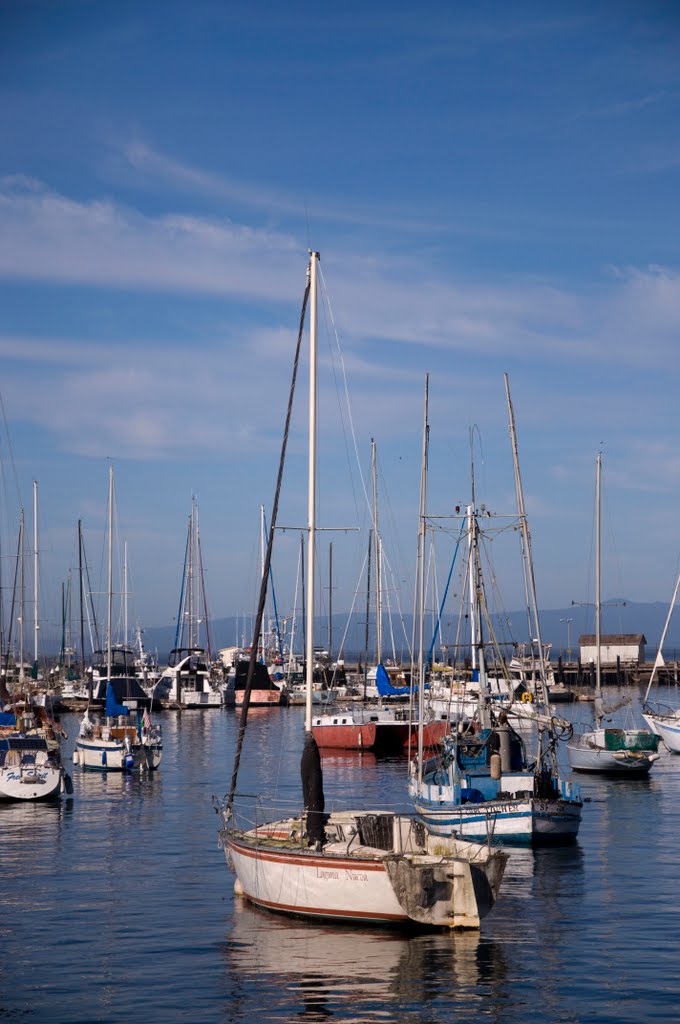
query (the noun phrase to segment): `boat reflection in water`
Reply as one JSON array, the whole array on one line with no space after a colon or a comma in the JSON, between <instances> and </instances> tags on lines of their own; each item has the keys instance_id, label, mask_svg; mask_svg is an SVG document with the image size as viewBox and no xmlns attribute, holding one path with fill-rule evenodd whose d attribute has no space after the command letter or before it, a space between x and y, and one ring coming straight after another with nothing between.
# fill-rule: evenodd
<instances>
[{"instance_id":1,"label":"boat reflection in water","mask_svg":"<svg viewBox=\"0 0 680 1024\"><path fill-rule=\"evenodd\" d=\"M396 1019L392 1014L399 1012L398 1020L419 1019L423 1007L435 997L440 1008L450 1000L453 1020L469 1018L482 990L502 989L508 972L500 945L484 939L477 931L409 933L387 930L309 923L271 914L238 899L234 906L230 935L225 946L226 970L235 1003L245 999L252 1019L372 1021Z\"/></svg>"}]
</instances>

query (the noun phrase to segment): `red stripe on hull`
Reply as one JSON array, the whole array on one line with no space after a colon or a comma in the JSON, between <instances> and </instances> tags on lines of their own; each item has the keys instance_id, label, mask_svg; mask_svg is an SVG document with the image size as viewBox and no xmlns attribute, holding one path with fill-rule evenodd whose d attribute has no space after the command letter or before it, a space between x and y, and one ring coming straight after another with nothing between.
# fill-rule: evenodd
<instances>
[{"instance_id":1,"label":"red stripe on hull","mask_svg":"<svg viewBox=\"0 0 680 1024\"><path fill-rule=\"evenodd\" d=\"M379 914L358 911L352 912L333 911L323 910L319 908L304 908L284 904L274 903L255 898L244 892L244 897L254 904L267 909L290 913L301 916L306 916L344 920L358 920L391 923L405 922L410 920L406 915Z\"/></svg>"},{"instance_id":2,"label":"red stripe on hull","mask_svg":"<svg viewBox=\"0 0 680 1024\"><path fill-rule=\"evenodd\" d=\"M350 859L337 857L331 854L321 857L310 854L295 855L287 851L280 852L259 847L255 848L246 844L241 844L238 840L228 839L227 842L229 846L240 854L255 860L274 862L284 862L288 864L299 866L328 868L330 864L339 869L384 872L385 868L382 862L357 858Z\"/></svg>"}]
</instances>

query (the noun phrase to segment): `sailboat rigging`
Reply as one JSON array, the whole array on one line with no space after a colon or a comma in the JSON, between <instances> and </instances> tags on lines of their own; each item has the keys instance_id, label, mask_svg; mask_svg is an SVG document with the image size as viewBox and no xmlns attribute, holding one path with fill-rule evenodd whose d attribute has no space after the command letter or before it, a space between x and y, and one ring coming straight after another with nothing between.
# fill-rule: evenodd
<instances>
[{"instance_id":1,"label":"sailboat rigging","mask_svg":"<svg viewBox=\"0 0 680 1024\"><path fill-rule=\"evenodd\" d=\"M316 358L318 253L312 252L310 260L269 537L249 669L251 683L265 600L268 574L307 297L310 305L309 451L306 668L305 732L301 766L303 797L303 812L263 824L237 821L234 804L238 769L247 718L247 685L229 796L215 808L223 815L219 836L227 861L236 873L236 892L262 907L287 913L339 920L382 923L415 922L422 925L475 928L493 905L505 867L506 853L456 839L434 840L427 836L415 817L382 811L363 812L352 810L326 812L319 750L312 734L312 710L316 508Z\"/></svg>"},{"instance_id":2,"label":"sailboat rigging","mask_svg":"<svg viewBox=\"0 0 680 1024\"><path fill-rule=\"evenodd\" d=\"M604 719L624 703L629 703L629 699L612 707L605 706L602 695L601 668L601 491L602 466L601 453L598 451L596 462L596 593L595 598L596 642L596 669L594 711L594 729L574 734L567 745L569 765L575 771L634 777L646 776L658 758L659 736L647 730L612 728L604 727Z\"/></svg>"},{"instance_id":3,"label":"sailboat rigging","mask_svg":"<svg viewBox=\"0 0 680 1024\"><path fill-rule=\"evenodd\" d=\"M650 701L650 691L657 675L657 670L664 665L663 648L680 587L680 573L677 578L662 635L659 644L658 651L642 705L642 714L650 729L658 735L671 753L680 753L680 708L661 701Z\"/></svg>"},{"instance_id":4,"label":"sailboat rigging","mask_svg":"<svg viewBox=\"0 0 680 1024\"><path fill-rule=\"evenodd\" d=\"M425 765L412 766L410 790L415 806L428 830L439 837L454 833L475 839L492 833L497 842L529 844L564 842L575 839L580 825L582 802L577 788L559 775L555 746L569 724L559 722L549 712L544 663L539 652L540 709L537 718L537 750L533 760L528 754L525 742L511 724L511 707L491 697L487 670L484 625L486 602L480 554L480 512L475 503L474 469L472 465L472 503L466 508L469 560L467 573L470 607L473 677L478 686L479 702L471 722L467 722L460 711L455 733L445 738L443 750ZM530 538L519 465L514 415L507 375L505 382L513 457L522 557L532 634L542 650ZM421 548L424 553L425 505L421 505ZM421 622L425 599L421 595L420 606Z\"/></svg>"},{"instance_id":5,"label":"sailboat rigging","mask_svg":"<svg viewBox=\"0 0 680 1024\"><path fill-rule=\"evenodd\" d=\"M80 725L80 731L75 744L74 763L79 763L84 769L106 772L115 771L154 770L159 767L162 755L162 740L161 727L152 723L149 715L150 701L128 664L127 650L114 650L112 637L113 625L113 510L114 492L113 467L109 466L108 518L108 580L107 603L107 641L104 679L100 673L93 699L105 700L104 717L100 722L95 714L91 719L89 702ZM136 712L136 724L130 724L130 711Z\"/></svg>"},{"instance_id":6,"label":"sailboat rigging","mask_svg":"<svg viewBox=\"0 0 680 1024\"><path fill-rule=\"evenodd\" d=\"M169 654L167 667L155 683L152 692L154 701L167 703L184 708L219 708L224 701L219 686L211 679L211 657L208 615L199 528L197 499L193 497L188 523L184 562L174 646ZM206 639L206 648L201 644L201 625Z\"/></svg>"}]
</instances>

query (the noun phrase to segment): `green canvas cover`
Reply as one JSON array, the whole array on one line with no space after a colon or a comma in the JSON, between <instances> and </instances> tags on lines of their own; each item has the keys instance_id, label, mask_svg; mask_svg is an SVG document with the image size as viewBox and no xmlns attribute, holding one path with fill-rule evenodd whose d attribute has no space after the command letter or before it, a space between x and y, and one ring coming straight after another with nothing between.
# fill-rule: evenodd
<instances>
[{"instance_id":1,"label":"green canvas cover","mask_svg":"<svg viewBox=\"0 0 680 1024\"><path fill-rule=\"evenodd\" d=\"M621 750L636 750L657 752L659 743L659 737L644 730L631 732L620 729L606 729L605 734L605 748L612 751Z\"/></svg>"}]
</instances>

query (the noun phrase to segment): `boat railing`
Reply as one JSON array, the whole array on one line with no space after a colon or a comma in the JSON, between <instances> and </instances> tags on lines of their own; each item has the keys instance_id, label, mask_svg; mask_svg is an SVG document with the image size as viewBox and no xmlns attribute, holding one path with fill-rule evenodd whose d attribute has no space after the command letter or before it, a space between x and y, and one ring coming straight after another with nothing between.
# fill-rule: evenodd
<instances>
[{"instance_id":1,"label":"boat railing","mask_svg":"<svg viewBox=\"0 0 680 1024\"><path fill-rule=\"evenodd\" d=\"M672 705L657 701L644 701L642 705L643 711L654 716L663 717L674 718L678 717L676 708Z\"/></svg>"}]
</instances>

